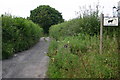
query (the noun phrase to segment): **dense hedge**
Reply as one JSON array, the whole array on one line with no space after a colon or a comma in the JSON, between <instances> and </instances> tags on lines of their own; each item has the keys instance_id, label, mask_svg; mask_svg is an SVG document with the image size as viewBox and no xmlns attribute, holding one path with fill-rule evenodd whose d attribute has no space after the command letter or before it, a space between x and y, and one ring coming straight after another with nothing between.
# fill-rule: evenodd
<instances>
[{"instance_id":1,"label":"dense hedge","mask_svg":"<svg viewBox=\"0 0 120 80\"><path fill-rule=\"evenodd\" d=\"M67 21L63 23L57 25L53 25L50 29L50 36L52 36L54 38L58 39L60 37L70 36L77 35L79 33L84 33L92 35L97 34L99 34L99 27L100 23L97 17L93 15L89 15L91 16L87 16L82 18L74 19L70 21Z\"/></svg>"},{"instance_id":2,"label":"dense hedge","mask_svg":"<svg viewBox=\"0 0 120 80\"><path fill-rule=\"evenodd\" d=\"M7 58L11 56L16 52L22 51L26 49L27 49L35 44L39 39L42 35L43 31L41 27L36 24L35 25L32 21L24 19L24 18L13 17L15 18L11 17L13 16L8 16L4 15L3 17L2 15L2 56L3 60L5 58Z\"/></svg>"}]
</instances>

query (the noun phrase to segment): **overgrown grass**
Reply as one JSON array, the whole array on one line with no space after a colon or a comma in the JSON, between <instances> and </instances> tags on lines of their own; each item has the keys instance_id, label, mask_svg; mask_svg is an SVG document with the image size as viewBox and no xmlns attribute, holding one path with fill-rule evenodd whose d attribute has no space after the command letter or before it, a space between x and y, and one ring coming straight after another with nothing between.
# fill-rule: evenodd
<instances>
[{"instance_id":1,"label":"overgrown grass","mask_svg":"<svg viewBox=\"0 0 120 80\"><path fill-rule=\"evenodd\" d=\"M70 21L67 21L63 23L56 25L52 26L50 29L50 37L53 38L50 45L49 50L48 56L49 56L51 60L50 61L48 71L48 77L53 78L115 78L119 77L118 60L119 53L118 50L120 46L119 45L120 35L119 37L120 31L120 27L104 27L103 30L103 54L101 54L100 55L99 50L100 24L100 19L98 15L96 12L89 13L91 14L87 13L82 15L84 16L77 19L74 19Z\"/></svg>"},{"instance_id":2,"label":"overgrown grass","mask_svg":"<svg viewBox=\"0 0 120 80\"><path fill-rule=\"evenodd\" d=\"M92 37L88 35L78 34L77 36L69 37L64 38L57 41L53 39L51 42L49 49L49 53L48 55L50 58L51 59L49 64L48 73L49 78L114 78L118 77L118 58L117 45L116 37L112 38L104 38L104 45L103 54L99 54L99 37L97 36L92 36Z\"/></svg>"},{"instance_id":3,"label":"overgrown grass","mask_svg":"<svg viewBox=\"0 0 120 80\"><path fill-rule=\"evenodd\" d=\"M42 35L43 31L41 27L36 24L35 25L32 21L24 19L25 18L13 17L9 15L3 15L2 18L2 58L5 59L3 58L8 58L13 55L13 54L17 52L22 51L29 48L35 44L39 39Z\"/></svg>"}]
</instances>

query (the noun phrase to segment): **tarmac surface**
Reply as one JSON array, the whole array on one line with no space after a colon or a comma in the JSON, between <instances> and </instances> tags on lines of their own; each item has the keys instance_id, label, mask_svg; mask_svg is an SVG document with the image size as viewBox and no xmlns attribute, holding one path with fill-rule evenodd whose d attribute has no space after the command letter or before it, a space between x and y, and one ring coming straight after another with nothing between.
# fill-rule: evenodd
<instances>
[{"instance_id":1,"label":"tarmac surface","mask_svg":"<svg viewBox=\"0 0 120 80\"><path fill-rule=\"evenodd\" d=\"M28 50L21 52L18 53L13 56L12 58L5 60L2 61L2 78L45 78L47 77L46 74L48 68L49 58L47 55L49 43L50 43L50 38L48 37L42 37L39 41L38 43Z\"/></svg>"}]
</instances>

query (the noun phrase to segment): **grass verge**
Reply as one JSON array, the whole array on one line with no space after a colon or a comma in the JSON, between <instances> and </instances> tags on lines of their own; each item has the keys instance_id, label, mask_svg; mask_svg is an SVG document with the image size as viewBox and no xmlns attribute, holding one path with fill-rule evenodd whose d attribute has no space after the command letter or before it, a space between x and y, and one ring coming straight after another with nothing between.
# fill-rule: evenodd
<instances>
[{"instance_id":1,"label":"grass verge","mask_svg":"<svg viewBox=\"0 0 120 80\"><path fill-rule=\"evenodd\" d=\"M115 42L117 42L115 37L113 38L105 37L104 40L104 45L103 54L99 54L99 37L97 36L92 36L92 37L88 35L78 34L77 36L67 37L62 39L62 38L58 40L57 41L53 39L50 44L48 56L50 57L50 61L48 70L47 74L49 78L115 78L119 77L118 72L118 52L117 48L118 44Z\"/></svg>"}]
</instances>

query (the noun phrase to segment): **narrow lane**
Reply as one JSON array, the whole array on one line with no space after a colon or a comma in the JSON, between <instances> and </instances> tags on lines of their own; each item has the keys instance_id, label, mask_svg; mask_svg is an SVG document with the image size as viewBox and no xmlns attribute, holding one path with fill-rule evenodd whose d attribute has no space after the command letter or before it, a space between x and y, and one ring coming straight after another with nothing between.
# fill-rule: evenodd
<instances>
[{"instance_id":1,"label":"narrow lane","mask_svg":"<svg viewBox=\"0 0 120 80\"><path fill-rule=\"evenodd\" d=\"M45 37L42 37L37 44L28 50L15 54L14 57L10 58L12 59L3 60L2 63L2 77L5 78L44 78L46 77L46 73L48 66L49 59L47 55L46 57L47 51L48 53L48 48L50 40L49 37L43 38Z\"/></svg>"}]
</instances>

